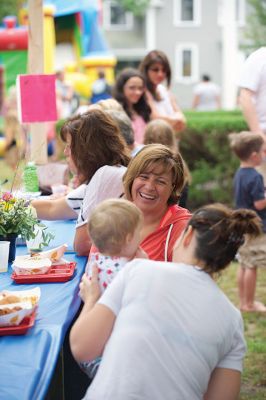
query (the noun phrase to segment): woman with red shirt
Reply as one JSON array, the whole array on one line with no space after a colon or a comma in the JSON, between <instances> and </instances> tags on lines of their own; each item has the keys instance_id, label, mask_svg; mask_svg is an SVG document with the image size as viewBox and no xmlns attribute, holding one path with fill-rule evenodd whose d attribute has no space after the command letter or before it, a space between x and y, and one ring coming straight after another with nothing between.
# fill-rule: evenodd
<instances>
[{"instance_id":1,"label":"woman with red shirt","mask_svg":"<svg viewBox=\"0 0 266 400\"><path fill-rule=\"evenodd\" d=\"M142 211L143 217L143 227L141 231L141 242L140 246L147 254L150 259L161 261L172 261L173 248L176 241L185 227L191 216L189 211L177 205L178 199L184 185L184 167L182 158L179 153L174 154L168 147L160 144L151 144L144 147L130 162L126 173L123 178L125 198L131 201ZM96 249L92 246L90 256L95 253Z\"/></svg>"},{"instance_id":2,"label":"woman with red shirt","mask_svg":"<svg viewBox=\"0 0 266 400\"><path fill-rule=\"evenodd\" d=\"M175 154L168 148L160 144L152 144L144 147L130 162L126 173L123 178L125 197L130 200L142 211L144 220L143 227L141 234L142 238L141 247L148 255L150 259L157 260L172 261L172 255L173 247L177 239L186 225L191 216L189 211L177 205L184 183L184 166L182 158L179 153Z\"/></svg>"}]
</instances>

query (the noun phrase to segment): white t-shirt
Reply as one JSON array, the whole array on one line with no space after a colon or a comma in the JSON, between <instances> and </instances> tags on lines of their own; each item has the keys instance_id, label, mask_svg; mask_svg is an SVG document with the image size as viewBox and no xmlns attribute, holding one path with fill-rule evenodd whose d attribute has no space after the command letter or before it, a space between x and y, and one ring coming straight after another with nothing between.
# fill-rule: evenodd
<instances>
[{"instance_id":1,"label":"white t-shirt","mask_svg":"<svg viewBox=\"0 0 266 400\"><path fill-rule=\"evenodd\" d=\"M260 126L262 130L266 133L266 47L262 47L254 52L245 60L241 73L239 82L239 86L250 90L254 92L253 101L254 101Z\"/></svg>"},{"instance_id":2,"label":"white t-shirt","mask_svg":"<svg viewBox=\"0 0 266 400\"><path fill-rule=\"evenodd\" d=\"M197 84L194 89L194 94L198 96L199 96L199 102L196 108L199 111L213 111L218 109L217 99L220 95L220 88L215 83L211 82L202 82L198 84Z\"/></svg>"},{"instance_id":3,"label":"white t-shirt","mask_svg":"<svg viewBox=\"0 0 266 400\"><path fill-rule=\"evenodd\" d=\"M181 264L158 262L150 260L137 259L130 262L120 271L98 302L110 308L117 316L112 333L105 347L102 360L97 374L83 399L90 400L123 400L127 399L148 400L202 400L207 388L211 373L217 366L242 371L242 362L246 348L243 333L243 323L241 315L208 274L192 266Z\"/></svg>"},{"instance_id":4,"label":"white t-shirt","mask_svg":"<svg viewBox=\"0 0 266 400\"><path fill-rule=\"evenodd\" d=\"M126 171L126 167L122 166L111 166L107 165L102 167L97 170L88 184L87 184L84 196L82 207L79 214L77 223L76 227L86 224L91 213L95 206L104 200L110 198L119 198L120 195L123 194L123 187L122 178Z\"/></svg>"},{"instance_id":5,"label":"white t-shirt","mask_svg":"<svg viewBox=\"0 0 266 400\"><path fill-rule=\"evenodd\" d=\"M83 201L85 194L86 188L86 184L83 184L74 189L66 195L66 201L70 208L74 210L77 214L77 217L81 209Z\"/></svg>"}]
</instances>

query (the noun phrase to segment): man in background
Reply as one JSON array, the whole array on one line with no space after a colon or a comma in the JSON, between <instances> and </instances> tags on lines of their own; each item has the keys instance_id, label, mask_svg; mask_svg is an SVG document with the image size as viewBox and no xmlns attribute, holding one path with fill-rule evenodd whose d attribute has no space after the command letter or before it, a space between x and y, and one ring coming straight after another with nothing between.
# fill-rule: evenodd
<instances>
[{"instance_id":1,"label":"man in background","mask_svg":"<svg viewBox=\"0 0 266 400\"><path fill-rule=\"evenodd\" d=\"M195 86L194 91L194 95L193 99L192 108L198 111L214 111L221 108L220 101L220 90L219 86L212 82L209 75L202 75L202 81Z\"/></svg>"}]
</instances>

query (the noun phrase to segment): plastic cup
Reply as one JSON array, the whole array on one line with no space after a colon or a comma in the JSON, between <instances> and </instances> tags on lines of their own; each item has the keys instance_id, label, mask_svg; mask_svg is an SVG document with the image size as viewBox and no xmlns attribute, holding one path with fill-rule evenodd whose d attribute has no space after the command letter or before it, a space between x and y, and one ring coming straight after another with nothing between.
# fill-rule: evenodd
<instances>
[{"instance_id":1,"label":"plastic cup","mask_svg":"<svg viewBox=\"0 0 266 400\"><path fill-rule=\"evenodd\" d=\"M68 187L66 185L62 184L55 184L51 186L53 197L54 198L59 198L65 196L67 192Z\"/></svg>"},{"instance_id":2,"label":"plastic cup","mask_svg":"<svg viewBox=\"0 0 266 400\"><path fill-rule=\"evenodd\" d=\"M0 272L7 272L8 270L8 262L9 252L10 242L8 241L0 241Z\"/></svg>"}]
</instances>

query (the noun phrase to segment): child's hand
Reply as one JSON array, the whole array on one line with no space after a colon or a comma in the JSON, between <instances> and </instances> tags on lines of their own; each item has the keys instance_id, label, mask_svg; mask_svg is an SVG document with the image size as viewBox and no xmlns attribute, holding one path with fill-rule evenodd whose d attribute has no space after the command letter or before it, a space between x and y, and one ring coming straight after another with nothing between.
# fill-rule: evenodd
<instances>
[{"instance_id":1,"label":"child's hand","mask_svg":"<svg viewBox=\"0 0 266 400\"><path fill-rule=\"evenodd\" d=\"M147 259L149 258L146 252L140 247L139 247L136 252L135 257L136 258L142 258Z\"/></svg>"},{"instance_id":2,"label":"child's hand","mask_svg":"<svg viewBox=\"0 0 266 400\"><path fill-rule=\"evenodd\" d=\"M92 266L92 275L90 279L86 274L83 274L83 276L81 282L79 286L80 290L79 294L84 303L93 306L99 298L101 296L101 292L100 287L98 280L98 267L96 263Z\"/></svg>"}]
</instances>

